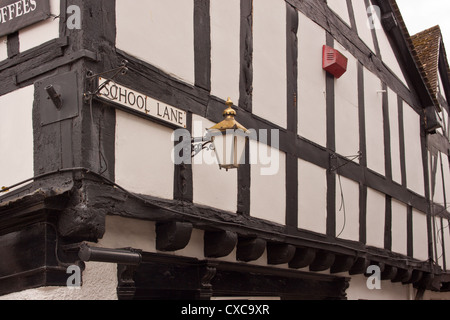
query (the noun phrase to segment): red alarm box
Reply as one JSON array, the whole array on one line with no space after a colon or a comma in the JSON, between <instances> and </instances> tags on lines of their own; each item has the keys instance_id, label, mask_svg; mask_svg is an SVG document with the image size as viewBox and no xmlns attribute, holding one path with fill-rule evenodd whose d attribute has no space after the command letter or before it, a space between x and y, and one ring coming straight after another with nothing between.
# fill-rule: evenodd
<instances>
[{"instance_id":1,"label":"red alarm box","mask_svg":"<svg viewBox=\"0 0 450 320\"><path fill-rule=\"evenodd\" d=\"M323 48L323 69L330 73L336 78L340 78L347 70L348 59L337 50L331 47L324 45Z\"/></svg>"}]
</instances>

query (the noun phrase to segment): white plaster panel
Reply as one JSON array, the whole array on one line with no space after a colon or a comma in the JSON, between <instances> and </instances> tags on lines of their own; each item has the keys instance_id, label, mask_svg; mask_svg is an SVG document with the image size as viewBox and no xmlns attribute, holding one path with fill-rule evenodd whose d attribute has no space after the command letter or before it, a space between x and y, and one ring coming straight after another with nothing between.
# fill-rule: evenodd
<instances>
[{"instance_id":1,"label":"white plaster panel","mask_svg":"<svg viewBox=\"0 0 450 320\"><path fill-rule=\"evenodd\" d=\"M401 165L400 156L400 142L398 110L398 101L397 96L394 91L388 88L388 99L389 119L390 131L391 153L392 179L397 183L401 184L402 180Z\"/></svg>"},{"instance_id":2,"label":"white plaster panel","mask_svg":"<svg viewBox=\"0 0 450 320\"><path fill-rule=\"evenodd\" d=\"M413 257L419 260L424 261L428 259L428 245L427 224L427 219L425 214L413 208Z\"/></svg>"},{"instance_id":3,"label":"white plaster panel","mask_svg":"<svg viewBox=\"0 0 450 320\"><path fill-rule=\"evenodd\" d=\"M359 232L360 228L359 213L360 212L359 205L359 184L345 177L337 176L336 187L336 235L338 238L356 241L359 241Z\"/></svg>"},{"instance_id":4,"label":"white plaster panel","mask_svg":"<svg viewBox=\"0 0 450 320\"><path fill-rule=\"evenodd\" d=\"M374 42L372 34L371 26L374 25L369 22L368 9L365 4L365 1L357 0L352 0L353 7L358 33L359 36L370 49L375 52Z\"/></svg>"},{"instance_id":5,"label":"white plaster panel","mask_svg":"<svg viewBox=\"0 0 450 320\"><path fill-rule=\"evenodd\" d=\"M117 288L118 284L117 277L117 264L110 263L90 262L86 262L85 269L82 273L82 286L79 288L57 287L44 287L26 290L14 293L0 297L0 300L18 300L41 301L49 300L60 301L70 301L77 300L81 301L94 300L117 300ZM68 273L67 277L71 276Z\"/></svg>"},{"instance_id":6,"label":"white plaster panel","mask_svg":"<svg viewBox=\"0 0 450 320\"><path fill-rule=\"evenodd\" d=\"M449 202L450 198L450 171L449 160L447 156L443 156L443 160L442 158L443 163L444 171L443 169L444 175L445 190L447 202Z\"/></svg>"},{"instance_id":7,"label":"white plaster panel","mask_svg":"<svg viewBox=\"0 0 450 320\"><path fill-rule=\"evenodd\" d=\"M116 177L116 183L132 192L154 196L169 199L173 199L173 189L174 163L172 159L173 148L172 135L173 130L148 120L118 110L116 113L116 163L115 167Z\"/></svg>"},{"instance_id":8,"label":"white plaster panel","mask_svg":"<svg viewBox=\"0 0 450 320\"><path fill-rule=\"evenodd\" d=\"M347 0L328 0L327 3L330 8L345 22L349 25L351 24L349 14L347 3Z\"/></svg>"},{"instance_id":9,"label":"white plaster panel","mask_svg":"<svg viewBox=\"0 0 450 320\"><path fill-rule=\"evenodd\" d=\"M443 225L443 232L444 236L445 252L446 270L450 270L450 229L449 220L445 220L444 218Z\"/></svg>"},{"instance_id":10,"label":"white plaster panel","mask_svg":"<svg viewBox=\"0 0 450 320\"><path fill-rule=\"evenodd\" d=\"M440 114L440 118L441 116L443 123L443 127L444 135L448 140L449 134L449 117L447 111L444 109L442 109L442 113ZM445 94L444 92L443 94Z\"/></svg>"},{"instance_id":11,"label":"white plaster panel","mask_svg":"<svg viewBox=\"0 0 450 320\"><path fill-rule=\"evenodd\" d=\"M381 56L383 61L399 80L401 80L406 87L407 83L404 76L396 56L387 36L383 28L377 27L379 28L375 28L378 43L380 50Z\"/></svg>"},{"instance_id":12,"label":"white plaster panel","mask_svg":"<svg viewBox=\"0 0 450 320\"><path fill-rule=\"evenodd\" d=\"M237 208L237 170L231 170L227 171L219 167L214 151L205 149L198 154L192 159L193 163L192 167L193 173L193 195L194 203L205 205L232 212L236 212ZM204 118L194 115L193 118L193 137L201 137L205 135L205 130L215 125L214 123Z\"/></svg>"},{"instance_id":13,"label":"white plaster panel","mask_svg":"<svg viewBox=\"0 0 450 320\"><path fill-rule=\"evenodd\" d=\"M335 127L336 133L335 137L336 141L336 151L340 154L345 156L352 155L356 155L360 149L359 140L359 120L358 97L358 76L357 65L358 61L341 45L337 42L335 42L335 48L348 58L348 65L347 72L339 79L335 79Z\"/></svg>"},{"instance_id":14,"label":"white plaster panel","mask_svg":"<svg viewBox=\"0 0 450 320\"><path fill-rule=\"evenodd\" d=\"M193 10L194 0L173 0L169 1L153 0L134 1L118 0L116 4L116 22L117 28L116 47L161 69L171 75L192 84L195 80L194 67L194 43Z\"/></svg>"},{"instance_id":15,"label":"white plaster panel","mask_svg":"<svg viewBox=\"0 0 450 320\"><path fill-rule=\"evenodd\" d=\"M326 234L327 210L327 185L326 170L308 162L299 159L299 180L298 185L299 189L298 208L298 226L300 229L304 229L319 233Z\"/></svg>"},{"instance_id":16,"label":"white plaster panel","mask_svg":"<svg viewBox=\"0 0 450 320\"><path fill-rule=\"evenodd\" d=\"M286 129L287 123L287 93L286 56L286 5L285 1L262 0L253 1L253 11L254 15L253 26L253 72L254 76L253 91L253 112L257 115L274 123Z\"/></svg>"},{"instance_id":17,"label":"white plaster panel","mask_svg":"<svg viewBox=\"0 0 450 320\"><path fill-rule=\"evenodd\" d=\"M442 170L443 166L442 166L444 161L441 162L441 158L443 161L445 156L440 153L438 153L436 165L436 173L434 181L434 187L430 184L432 188L432 198L433 202L440 205L445 207L444 195L443 172ZM432 172L430 169L430 179L431 177ZM434 157L430 159L434 161Z\"/></svg>"},{"instance_id":18,"label":"white plaster panel","mask_svg":"<svg viewBox=\"0 0 450 320\"><path fill-rule=\"evenodd\" d=\"M386 205L385 195L381 193L370 188L367 188L367 200L366 223L366 244L372 246L380 248L384 248L385 219Z\"/></svg>"},{"instance_id":19,"label":"white plaster panel","mask_svg":"<svg viewBox=\"0 0 450 320\"><path fill-rule=\"evenodd\" d=\"M240 64L240 0L212 0L210 9L211 17L211 93L225 101L229 96L236 105L239 100Z\"/></svg>"},{"instance_id":20,"label":"white plaster panel","mask_svg":"<svg viewBox=\"0 0 450 320\"><path fill-rule=\"evenodd\" d=\"M381 93L381 80L371 72L364 68L364 87L365 109L366 142L367 162L368 167L382 175L385 175L385 162L384 139L384 130L383 107L382 103L383 101L383 93Z\"/></svg>"},{"instance_id":21,"label":"white plaster panel","mask_svg":"<svg viewBox=\"0 0 450 320\"><path fill-rule=\"evenodd\" d=\"M7 49L7 37L3 37L1 38L0 39L0 61L4 60L8 58Z\"/></svg>"},{"instance_id":22,"label":"white plaster panel","mask_svg":"<svg viewBox=\"0 0 450 320\"><path fill-rule=\"evenodd\" d=\"M326 73L322 67L322 49L324 44L326 44L326 34L324 29L315 23L303 14L299 12L298 47L298 70L298 134L322 146L326 146Z\"/></svg>"},{"instance_id":23,"label":"white plaster panel","mask_svg":"<svg viewBox=\"0 0 450 320\"><path fill-rule=\"evenodd\" d=\"M407 103L403 103L403 113L405 144L405 156L406 160L405 163L406 167L407 185L408 188L420 195L424 195L424 176L422 160L422 152L420 130L420 117Z\"/></svg>"},{"instance_id":24,"label":"white plaster panel","mask_svg":"<svg viewBox=\"0 0 450 320\"><path fill-rule=\"evenodd\" d=\"M0 97L0 148L2 156L0 158L0 187L4 186L6 187L27 179L34 176L34 153L33 132L32 113L34 97L34 86L29 86L1 96Z\"/></svg>"},{"instance_id":25,"label":"white plaster panel","mask_svg":"<svg viewBox=\"0 0 450 320\"><path fill-rule=\"evenodd\" d=\"M444 263L443 248L443 242L444 240L442 232L443 228L442 229L443 225L441 225L441 219L437 217L432 217L431 220L434 225L432 229L433 243L433 247L435 251L433 251L433 255L435 255L435 259L434 259L439 266L443 267Z\"/></svg>"},{"instance_id":26,"label":"white plaster panel","mask_svg":"<svg viewBox=\"0 0 450 320\"><path fill-rule=\"evenodd\" d=\"M121 248L133 248L140 249L147 252L156 252L156 235L155 222L151 221L145 221L136 219L107 215L106 218L106 222L105 233L102 239L101 238L96 246L100 247L116 249Z\"/></svg>"},{"instance_id":27,"label":"white plaster panel","mask_svg":"<svg viewBox=\"0 0 450 320\"><path fill-rule=\"evenodd\" d=\"M393 199L392 202L392 219L391 223L392 237L392 251L398 253L402 254L407 255L407 207L405 204Z\"/></svg>"},{"instance_id":28,"label":"white plaster panel","mask_svg":"<svg viewBox=\"0 0 450 320\"><path fill-rule=\"evenodd\" d=\"M251 140L251 150L261 150L269 155L272 160L276 159L278 163L278 171L271 170L269 175L264 173L267 165L260 161L252 161L251 170L251 201L250 205L251 209L251 216L274 222L280 224L285 225L286 221L286 165L286 158L285 154L277 149L265 145Z\"/></svg>"},{"instance_id":29,"label":"white plaster panel","mask_svg":"<svg viewBox=\"0 0 450 320\"><path fill-rule=\"evenodd\" d=\"M22 52L42 44L46 42L59 37L59 28L60 20L59 18L49 17L49 18L41 22L21 30L19 32L20 51ZM55 16L60 16L60 0L50 0L50 6L51 14Z\"/></svg>"}]
</instances>

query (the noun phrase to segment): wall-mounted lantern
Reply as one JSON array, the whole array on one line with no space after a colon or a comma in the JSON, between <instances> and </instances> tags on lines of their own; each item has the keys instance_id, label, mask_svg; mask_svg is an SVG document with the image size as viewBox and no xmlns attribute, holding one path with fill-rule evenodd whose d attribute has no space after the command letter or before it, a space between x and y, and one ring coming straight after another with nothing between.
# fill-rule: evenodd
<instances>
[{"instance_id":1,"label":"wall-mounted lantern","mask_svg":"<svg viewBox=\"0 0 450 320\"><path fill-rule=\"evenodd\" d=\"M226 169L226 170L239 168L240 164L242 164L244 157L248 134L248 130L235 120L236 112L232 107L233 103L229 97L226 103L227 108L223 112L224 119L223 121L208 129L205 137L203 138L200 150L196 148L194 156L202 149L211 143L213 146L209 148L214 150L220 169Z\"/></svg>"}]
</instances>

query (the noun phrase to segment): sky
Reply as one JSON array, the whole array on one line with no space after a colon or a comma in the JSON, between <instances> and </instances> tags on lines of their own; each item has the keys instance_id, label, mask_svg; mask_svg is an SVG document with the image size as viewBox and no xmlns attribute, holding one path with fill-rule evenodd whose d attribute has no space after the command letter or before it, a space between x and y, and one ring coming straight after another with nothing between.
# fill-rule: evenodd
<instances>
[{"instance_id":1,"label":"sky","mask_svg":"<svg viewBox=\"0 0 450 320\"><path fill-rule=\"evenodd\" d=\"M445 47L448 55L450 51L450 21L449 17L450 11L450 0L396 0L410 34L413 35L436 25L440 25L441 31L443 35Z\"/></svg>"}]
</instances>

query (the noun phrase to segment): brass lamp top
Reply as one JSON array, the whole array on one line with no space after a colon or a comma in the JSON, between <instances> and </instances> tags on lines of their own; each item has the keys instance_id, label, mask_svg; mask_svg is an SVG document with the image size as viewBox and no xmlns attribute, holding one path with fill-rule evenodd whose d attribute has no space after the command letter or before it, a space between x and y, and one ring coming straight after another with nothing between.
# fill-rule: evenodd
<instances>
[{"instance_id":1,"label":"brass lamp top","mask_svg":"<svg viewBox=\"0 0 450 320\"><path fill-rule=\"evenodd\" d=\"M233 108L232 109L233 103L232 101L229 97L226 103L227 107L223 112L224 120L211 128L208 130L217 130L221 131L232 130L240 129L245 132L249 131L247 129L235 120L236 112Z\"/></svg>"}]
</instances>

